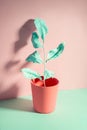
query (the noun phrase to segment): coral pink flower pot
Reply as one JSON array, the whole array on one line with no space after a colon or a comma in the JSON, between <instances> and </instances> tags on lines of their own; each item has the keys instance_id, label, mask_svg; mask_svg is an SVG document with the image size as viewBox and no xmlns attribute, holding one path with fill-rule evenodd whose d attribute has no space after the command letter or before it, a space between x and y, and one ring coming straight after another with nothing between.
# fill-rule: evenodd
<instances>
[{"instance_id":1,"label":"coral pink flower pot","mask_svg":"<svg viewBox=\"0 0 87 130\"><path fill-rule=\"evenodd\" d=\"M58 85L59 81L55 78L48 78L50 79L46 79L45 82L46 83L46 87L44 87L44 85L43 80L36 79L32 80L31 81L32 95L33 101L33 105L34 109L36 112L45 113L49 113L54 111L55 110L57 95L58 89Z\"/></svg>"}]
</instances>

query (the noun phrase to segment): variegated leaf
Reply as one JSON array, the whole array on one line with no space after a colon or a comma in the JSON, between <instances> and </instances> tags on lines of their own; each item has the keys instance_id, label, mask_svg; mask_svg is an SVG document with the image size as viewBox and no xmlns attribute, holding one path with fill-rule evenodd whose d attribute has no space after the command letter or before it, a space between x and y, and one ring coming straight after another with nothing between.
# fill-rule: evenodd
<instances>
[{"instance_id":1,"label":"variegated leaf","mask_svg":"<svg viewBox=\"0 0 87 130\"><path fill-rule=\"evenodd\" d=\"M48 29L45 23L42 19L36 18L34 21L35 26L39 34L43 41L44 41L45 36L48 32Z\"/></svg>"},{"instance_id":2,"label":"variegated leaf","mask_svg":"<svg viewBox=\"0 0 87 130\"><path fill-rule=\"evenodd\" d=\"M52 71L46 70L45 70L44 74L44 78L47 79L54 76L54 73Z\"/></svg>"},{"instance_id":3,"label":"variegated leaf","mask_svg":"<svg viewBox=\"0 0 87 130\"><path fill-rule=\"evenodd\" d=\"M60 43L58 47L54 49L49 51L46 62L47 62L52 59L54 59L60 56L61 52L62 53L64 49L64 44L62 42L61 45Z\"/></svg>"},{"instance_id":4,"label":"variegated leaf","mask_svg":"<svg viewBox=\"0 0 87 130\"><path fill-rule=\"evenodd\" d=\"M31 40L34 48L39 48L44 46L40 43L38 34L35 32L34 33L33 31Z\"/></svg>"},{"instance_id":5,"label":"variegated leaf","mask_svg":"<svg viewBox=\"0 0 87 130\"><path fill-rule=\"evenodd\" d=\"M24 68L20 71L23 73L24 77L29 79L33 79L37 78L42 79L39 73L36 72L32 70L27 68Z\"/></svg>"},{"instance_id":6,"label":"variegated leaf","mask_svg":"<svg viewBox=\"0 0 87 130\"><path fill-rule=\"evenodd\" d=\"M27 62L39 63L39 64L43 63L42 58L41 60L40 54L36 51L33 52L33 53L29 55L26 59Z\"/></svg>"}]
</instances>

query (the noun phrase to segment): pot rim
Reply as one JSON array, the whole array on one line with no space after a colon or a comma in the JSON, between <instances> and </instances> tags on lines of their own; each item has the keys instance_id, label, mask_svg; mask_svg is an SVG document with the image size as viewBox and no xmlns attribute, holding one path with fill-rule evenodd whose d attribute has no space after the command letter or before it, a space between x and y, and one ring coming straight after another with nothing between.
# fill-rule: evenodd
<instances>
[{"instance_id":1,"label":"pot rim","mask_svg":"<svg viewBox=\"0 0 87 130\"><path fill-rule=\"evenodd\" d=\"M32 84L37 87L46 88L58 86L59 82L59 80L57 78L53 77L50 78L45 80L46 86L47 87L37 85L36 83L35 85L35 80L42 81L44 81L39 79L38 78L32 79L31 80L31 84ZM54 83L52 83L52 80L54 80ZM53 84L48 84L51 83Z\"/></svg>"}]
</instances>

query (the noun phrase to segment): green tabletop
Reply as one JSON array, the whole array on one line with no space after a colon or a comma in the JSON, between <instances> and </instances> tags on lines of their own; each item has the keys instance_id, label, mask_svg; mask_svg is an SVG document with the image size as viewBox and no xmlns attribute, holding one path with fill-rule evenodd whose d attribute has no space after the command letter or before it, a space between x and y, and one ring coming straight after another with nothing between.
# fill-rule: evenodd
<instances>
[{"instance_id":1,"label":"green tabletop","mask_svg":"<svg viewBox=\"0 0 87 130\"><path fill-rule=\"evenodd\" d=\"M86 88L84 89L67 90L63 90L59 91L58 96L57 104L56 109L53 113L47 114L45 114L35 113L32 108L32 102L31 97L21 97L16 99L12 99L8 100L0 101L0 130L87 130L87 90Z\"/></svg>"}]
</instances>

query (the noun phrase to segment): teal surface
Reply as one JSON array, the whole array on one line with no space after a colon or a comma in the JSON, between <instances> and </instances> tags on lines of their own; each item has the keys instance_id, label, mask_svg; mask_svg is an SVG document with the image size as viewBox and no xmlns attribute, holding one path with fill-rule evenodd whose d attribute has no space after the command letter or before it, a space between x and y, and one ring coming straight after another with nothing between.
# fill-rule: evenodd
<instances>
[{"instance_id":1,"label":"teal surface","mask_svg":"<svg viewBox=\"0 0 87 130\"><path fill-rule=\"evenodd\" d=\"M43 114L35 113L32 108L32 104L31 97L23 97L16 99L12 99L8 100L0 101L0 130L87 130L87 89L78 89L74 90L65 90L59 91L58 96L57 104L55 112L48 114Z\"/></svg>"}]
</instances>

